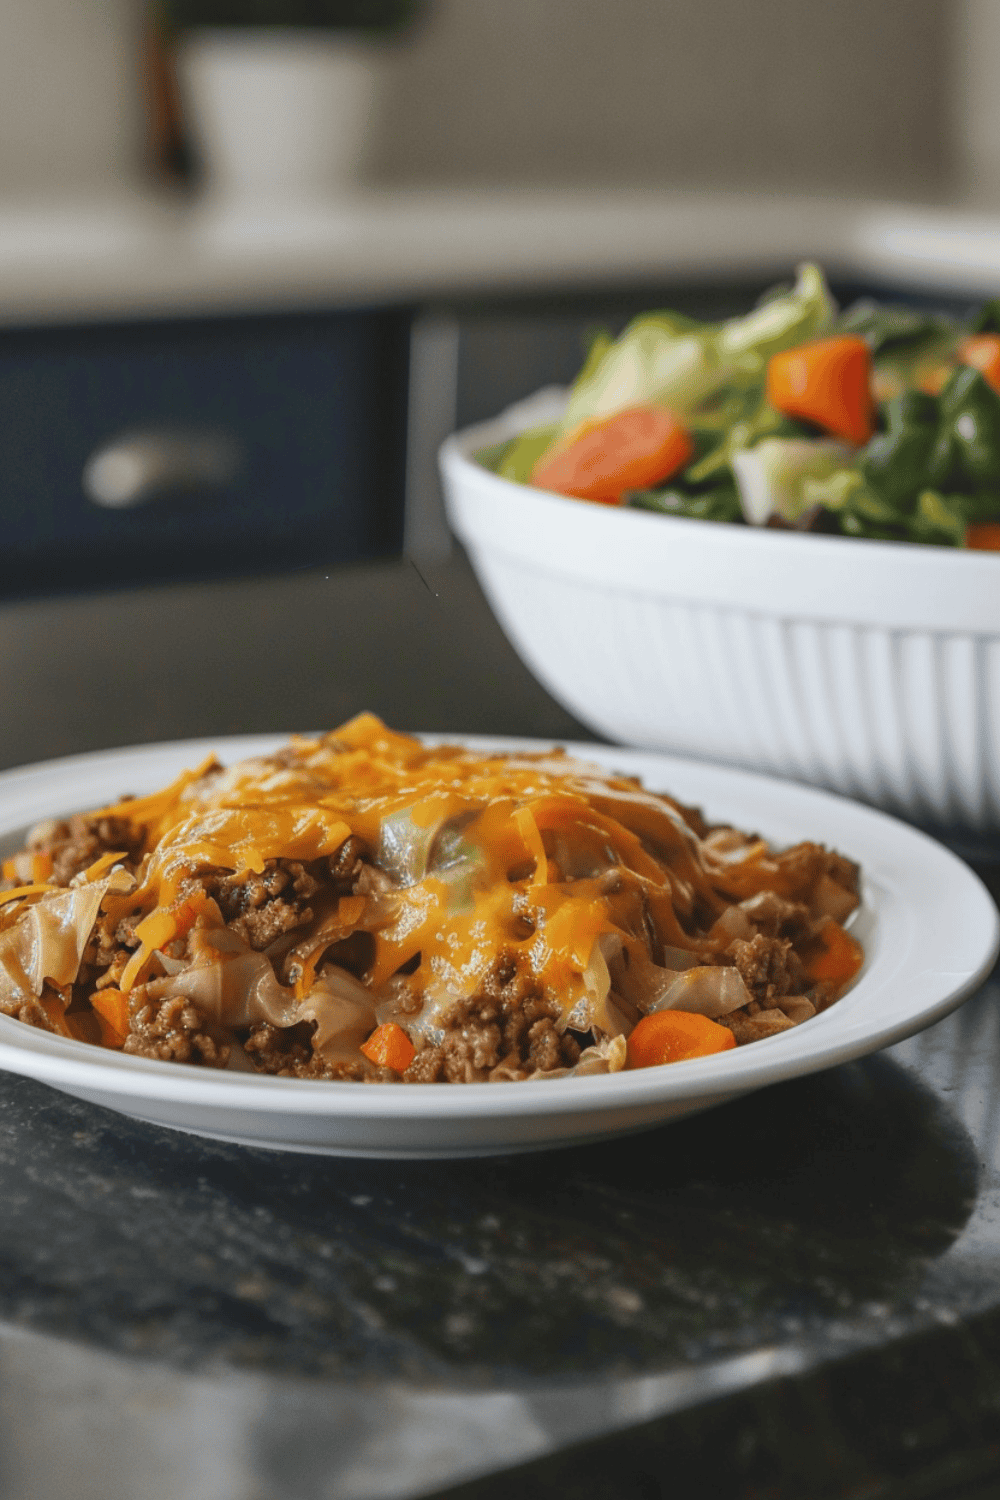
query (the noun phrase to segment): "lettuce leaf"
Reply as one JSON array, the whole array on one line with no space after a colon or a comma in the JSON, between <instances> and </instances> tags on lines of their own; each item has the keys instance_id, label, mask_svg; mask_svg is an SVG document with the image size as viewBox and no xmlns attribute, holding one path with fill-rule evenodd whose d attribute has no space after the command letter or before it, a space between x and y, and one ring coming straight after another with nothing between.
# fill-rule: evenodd
<instances>
[{"instance_id":1,"label":"lettuce leaf","mask_svg":"<svg viewBox=\"0 0 1000 1500\"><path fill-rule=\"evenodd\" d=\"M850 464L854 452L849 445L834 439L782 438L773 437L732 455L732 467L738 487L744 516L753 525L763 525L773 512L792 524L814 503L824 503L814 496L808 481L821 482L842 471Z\"/></svg>"},{"instance_id":2,"label":"lettuce leaf","mask_svg":"<svg viewBox=\"0 0 1000 1500\"><path fill-rule=\"evenodd\" d=\"M807 263L799 268L795 287L743 316L715 324L702 323L667 311L641 315L632 321L617 340L601 352L597 345L574 384L560 432L564 432L589 419L607 416L636 405L651 404L663 405L682 417L694 417L727 387L747 389L762 384L768 358L776 352L824 333L831 325L837 309L819 267Z\"/></svg>"}]
</instances>

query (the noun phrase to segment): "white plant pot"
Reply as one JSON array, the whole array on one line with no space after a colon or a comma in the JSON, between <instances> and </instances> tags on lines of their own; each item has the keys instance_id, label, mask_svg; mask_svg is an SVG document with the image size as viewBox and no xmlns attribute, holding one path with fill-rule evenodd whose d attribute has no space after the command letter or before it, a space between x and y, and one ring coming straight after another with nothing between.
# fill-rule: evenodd
<instances>
[{"instance_id":1,"label":"white plant pot","mask_svg":"<svg viewBox=\"0 0 1000 1500\"><path fill-rule=\"evenodd\" d=\"M381 48L363 37L313 29L219 29L192 31L179 44L176 66L186 114L204 169L206 195L229 206L304 206L337 197L359 184L371 131L382 68Z\"/></svg>"}]
</instances>

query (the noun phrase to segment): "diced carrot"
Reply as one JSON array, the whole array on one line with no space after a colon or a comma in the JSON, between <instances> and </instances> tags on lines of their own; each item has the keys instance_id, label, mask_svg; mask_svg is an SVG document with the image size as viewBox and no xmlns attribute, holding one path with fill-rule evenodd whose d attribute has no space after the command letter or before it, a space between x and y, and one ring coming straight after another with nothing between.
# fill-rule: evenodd
<instances>
[{"instance_id":1,"label":"diced carrot","mask_svg":"<svg viewBox=\"0 0 1000 1500\"><path fill-rule=\"evenodd\" d=\"M109 1024L105 1018L95 1013L93 1017L99 1028L99 1036L96 1040L100 1046L112 1050L123 1050L125 1037Z\"/></svg>"},{"instance_id":2,"label":"diced carrot","mask_svg":"<svg viewBox=\"0 0 1000 1500\"><path fill-rule=\"evenodd\" d=\"M1000 334L990 333L983 333L970 336L963 340L957 351L957 357L960 362L978 369L990 386L1000 395Z\"/></svg>"},{"instance_id":3,"label":"diced carrot","mask_svg":"<svg viewBox=\"0 0 1000 1500\"><path fill-rule=\"evenodd\" d=\"M767 400L774 409L792 417L812 422L828 432L860 446L868 441L874 431L874 411L871 393L871 354L865 339L852 335L839 335L813 341L775 354L770 359L767 372Z\"/></svg>"},{"instance_id":4,"label":"diced carrot","mask_svg":"<svg viewBox=\"0 0 1000 1500\"><path fill-rule=\"evenodd\" d=\"M648 1015L639 1021L627 1039L627 1064L629 1068L644 1068L713 1054L735 1047L736 1041L732 1031L700 1014L671 1010L665 1010Z\"/></svg>"},{"instance_id":5,"label":"diced carrot","mask_svg":"<svg viewBox=\"0 0 1000 1500\"><path fill-rule=\"evenodd\" d=\"M864 955L860 946L833 918L827 918L818 934L819 949L805 961L806 976L814 982L824 980L843 985L855 976L863 963Z\"/></svg>"},{"instance_id":6,"label":"diced carrot","mask_svg":"<svg viewBox=\"0 0 1000 1500\"><path fill-rule=\"evenodd\" d=\"M127 997L117 990L109 988L95 992L91 997L91 1006L101 1024L101 1045L121 1048L129 1029L129 1003Z\"/></svg>"},{"instance_id":7,"label":"diced carrot","mask_svg":"<svg viewBox=\"0 0 1000 1500\"><path fill-rule=\"evenodd\" d=\"M965 538L966 547L975 550L993 550L1000 551L1000 522L993 521L969 524L966 529Z\"/></svg>"},{"instance_id":8,"label":"diced carrot","mask_svg":"<svg viewBox=\"0 0 1000 1500\"><path fill-rule=\"evenodd\" d=\"M690 461L695 449L688 432L672 413L661 407L643 406L624 410L609 417L584 422L540 458L531 474L532 485L579 498L613 504L618 503L627 490L647 488L667 479Z\"/></svg>"},{"instance_id":9,"label":"diced carrot","mask_svg":"<svg viewBox=\"0 0 1000 1500\"><path fill-rule=\"evenodd\" d=\"M416 1054L416 1050L407 1033L397 1024L389 1022L378 1027L360 1049L369 1060L379 1066L390 1068L400 1073L405 1072Z\"/></svg>"}]
</instances>

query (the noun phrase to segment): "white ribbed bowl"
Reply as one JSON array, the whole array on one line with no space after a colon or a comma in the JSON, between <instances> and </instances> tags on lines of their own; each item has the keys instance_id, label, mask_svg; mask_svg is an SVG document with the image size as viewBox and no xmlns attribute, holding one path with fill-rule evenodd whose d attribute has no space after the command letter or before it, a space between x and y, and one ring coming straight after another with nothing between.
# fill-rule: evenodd
<instances>
[{"instance_id":1,"label":"white ribbed bowl","mask_svg":"<svg viewBox=\"0 0 1000 1500\"><path fill-rule=\"evenodd\" d=\"M500 623L531 671L578 719L613 742L703 757L829 787L922 823L994 839L1000 834L1000 555L706 523L584 503L502 480L472 461L471 454L510 435L527 421L514 412L451 437L440 451L449 522L464 544Z\"/></svg>"}]
</instances>

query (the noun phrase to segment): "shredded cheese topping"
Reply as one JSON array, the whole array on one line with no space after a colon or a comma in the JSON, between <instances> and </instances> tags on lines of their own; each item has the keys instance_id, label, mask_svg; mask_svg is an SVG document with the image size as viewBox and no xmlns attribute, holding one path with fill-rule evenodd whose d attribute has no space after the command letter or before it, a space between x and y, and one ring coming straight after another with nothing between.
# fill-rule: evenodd
<instances>
[{"instance_id":1,"label":"shredded cheese topping","mask_svg":"<svg viewBox=\"0 0 1000 1500\"><path fill-rule=\"evenodd\" d=\"M213 756L156 793L97 809L88 819L130 829L128 855L108 849L64 887L53 883L51 854L27 851L4 863L3 876L24 882L0 895L0 1007L12 1013L35 997L51 1022L61 1000L73 1024L81 1001L94 1007L105 1044L122 1045L136 1006L179 996L195 1002L210 1023L235 1032L262 1022L284 1028L314 1022L313 1050L331 1062L354 1056L376 1023L402 1025L417 1048L441 1042L451 1006L484 993L501 967L545 999L560 1028L612 1041L629 1033L640 1015L665 1006L719 1017L747 1005L751 998L731 958L732 946L758 931L747 914L760 892L807 902L814 946L822 923L840 919L857 904L856 894L828 876L819 845L774 853L763 840L727 828L708 832L680 805L633 780L562 752L486 754L455 744L431 746L390 730L372 714L362 714L325 737L294 737L283 751L223 768ZM252 947L227 923L220 907L225 880L274 872L276 860L322 872L289 930ZM337 965L336 946L362 936L365 960L347 971ZM98 952L119 958L102 979ZM336 877L337 862L347 854L351 880Z\"/></svg>"},{"instance_id":2,"label":"shredded cheese topping","mask_svg":"<svg viewBox=\"0 0 1000 1500\"><path fill-rule=\"evenodd\" d=\"M206 868L260 872L268 859L312 860L334 854L348 837L360 838L397 882L395 899L365 919L364 900L343 896L316 933L317 951L305 954L297 989L302 993L335 928L366 927L375 942L367 983L374 989L419 955L413 988L456 998L473 994L503 949L558 1000L567 1019L588 994L587 971L597 937L616 931L630 944L645 912L666 944L691 947L674 907L691 908L696 893L713 912L723 908L698 858L696 839L673 803L640 790L635 782L558 753L531 756L481 755L454 745L431 747L387 729L373 714L363 714L323 739L294 738L282 759L247 760L224 772L213 760L182 776L160 793L103 808L94 816L117 816L145 824L148 859L134 893L121 899L120 915L144 914L136 932L141 941L120 982L126 991L148 975L155 952L190 928L198 912L189 887ZM571 852L574 878L553 880L546 844ZM612 868L619 873L613 890L605 877Z\"/></svg>"}]
</instances>

